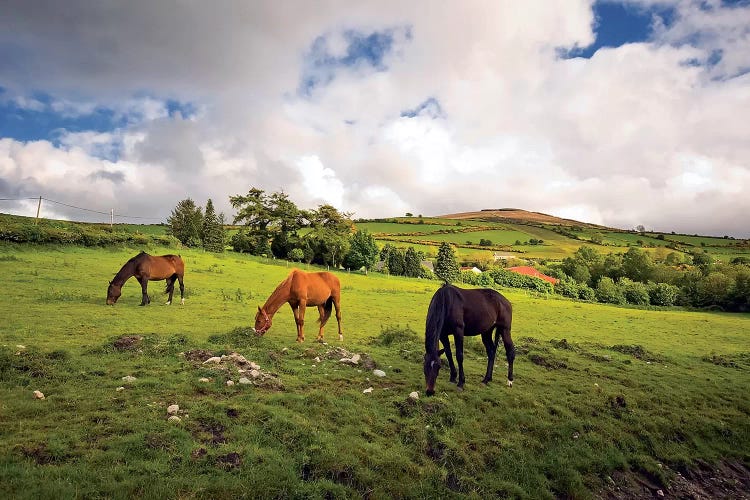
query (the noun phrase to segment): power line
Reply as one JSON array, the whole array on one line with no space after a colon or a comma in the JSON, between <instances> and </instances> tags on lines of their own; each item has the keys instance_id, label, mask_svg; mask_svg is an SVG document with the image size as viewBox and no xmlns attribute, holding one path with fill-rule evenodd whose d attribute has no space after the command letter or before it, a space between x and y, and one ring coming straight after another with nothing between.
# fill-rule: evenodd
<instances>
[{"instance_id":1,"label":"power line","mask_svg":"<svg viewBox=\"0 0 750 500\"><path fill-rule=\"evenodd\" d=\"M163 220L163 217L149 217L125 215L114 212L105 212L88 208L73 205L41 197L30 197L26 198L0 198L0 201L14 201L37 200L43 200L55 204L88 212L103 215L114 215L118 218L129 219L154 220Z\"/></svg>"}]
</instances>

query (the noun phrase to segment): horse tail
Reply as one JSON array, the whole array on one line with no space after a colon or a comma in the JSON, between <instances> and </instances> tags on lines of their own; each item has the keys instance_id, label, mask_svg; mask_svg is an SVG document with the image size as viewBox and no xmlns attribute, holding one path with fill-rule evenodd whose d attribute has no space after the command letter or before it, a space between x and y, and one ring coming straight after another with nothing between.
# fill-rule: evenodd
<instances>
[{"instance_id":1,"label":"horse tail","mask_svg":"<svg viewBox=\"0 0 750 500\"><path fill-rule=\"evenodd\" d=\"M436 348L445 320L445 313L448 307L448 291L445 283L434 295L429 305L426 321L425 340L425 346L427 353Z\"/></svg>"},{"instance_id":2,"label":"horse tail","mask_svg":"<svg viewBox=\"0 0 750 500\"><path fill-rule=\"evenodd\" d=\"M319 318L318 322L323 325L327 322L330 317L332 313L333 303L333 298L331 295L327 300L323 306L324 308L324 315Z\"/></svg>"},{"instance_id":3,"label":"horse tail","mask_svg":"<svg viewBox=\"0 0 750 500\"><path fill-rule=\"evenodd\" d=\"M177 276L176 272L175 274L166 279L166 285L165 292L166 294L173 293L174 289L174 284L176 280Z\"/></svg>"}]
</instances>

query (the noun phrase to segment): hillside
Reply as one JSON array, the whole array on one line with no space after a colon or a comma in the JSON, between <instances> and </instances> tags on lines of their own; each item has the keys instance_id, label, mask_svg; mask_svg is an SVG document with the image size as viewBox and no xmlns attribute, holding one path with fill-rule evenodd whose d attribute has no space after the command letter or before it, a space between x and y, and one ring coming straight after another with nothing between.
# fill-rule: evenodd
<instances>
[{"instance_id":1,"label":"hillside","mask_svg":"<svg viewBox=\"0 0 750 500\"><path fill-rule=\"evenodd\" d=\"M560 218L552 215L515 208L501 208L499 209L483 209L479 211L466 212L442 215L437 217L446 219L465 220L512 221L524 223L535 223L554 224L564 226L574 226L605 229L611 229L597 225L564 218Z\"/></svg>"}]
</instances>

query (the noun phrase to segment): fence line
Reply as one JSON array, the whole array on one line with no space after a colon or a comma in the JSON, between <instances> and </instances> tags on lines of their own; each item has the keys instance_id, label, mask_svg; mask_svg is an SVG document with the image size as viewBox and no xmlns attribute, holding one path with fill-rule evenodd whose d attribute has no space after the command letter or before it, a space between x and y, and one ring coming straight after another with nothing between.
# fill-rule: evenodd
<instances>
[{"instance_id":1,"label":"fence line","mask_svg":"<svg viewBox=\"0 0 750 500\"><path fill-rule=\"evenodd\" d=\"M16 201L39 200L41 205L41 201L45 201L51 203L88 212L94 213L102 215L110 216L110 222L112 222L115 217L123 219L155 220L161 221L166 219L159 217L148 217L124 215L117 213L112 209L108 212L77 206L53 200L41 196L39 197L7 198L0 198L0 201ZM36 217L39 218L38 212Z\"/></svg>"}]
</instances>

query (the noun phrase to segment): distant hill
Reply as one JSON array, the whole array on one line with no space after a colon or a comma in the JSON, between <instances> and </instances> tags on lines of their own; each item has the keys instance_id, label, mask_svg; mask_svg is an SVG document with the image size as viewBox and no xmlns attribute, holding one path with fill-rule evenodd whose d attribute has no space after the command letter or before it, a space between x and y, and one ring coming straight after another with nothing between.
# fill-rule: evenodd
<instances>
[{"instance_id":1,"label":"distant hill","mask_svg":"<svg viewBox=\"0 0 750 500\"><path fill-rule=\"evenodd\" d=\"M595 228L605 228L605 226L582 222L570 219L562 218L539 212L533 212L515 208L500 208L498 209L483 209L479 211L456 213L437 216L440 218L455 219L488 220L496 221L501 220L517 222L527 222L549 224L554 224L564 226L577 226Z\"/></svg>"}]
</instances>

